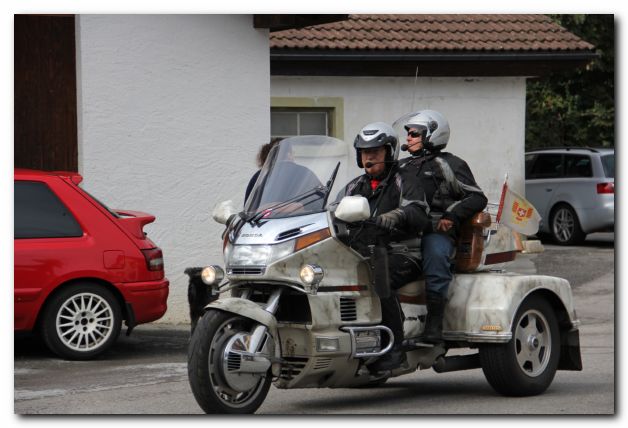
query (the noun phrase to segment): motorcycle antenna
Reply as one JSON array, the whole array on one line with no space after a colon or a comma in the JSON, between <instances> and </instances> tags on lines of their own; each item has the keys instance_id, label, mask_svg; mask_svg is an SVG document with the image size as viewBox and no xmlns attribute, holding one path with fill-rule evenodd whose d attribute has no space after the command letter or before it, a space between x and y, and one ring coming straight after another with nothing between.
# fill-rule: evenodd
<instances>
[{"instance_id":1,"label":"motorcycle antenna","mask_svg":"<svg viewBox=\"0 0 628 428\"><path fill-rule=\"evenodd\" d=\"M414 110L415 104L414 106L416 93L416 88L418 77L419 68L417 64L415 75L413 90L413 94L411 106L409 111L414 111Z\"/></svg>"}]
</instances>

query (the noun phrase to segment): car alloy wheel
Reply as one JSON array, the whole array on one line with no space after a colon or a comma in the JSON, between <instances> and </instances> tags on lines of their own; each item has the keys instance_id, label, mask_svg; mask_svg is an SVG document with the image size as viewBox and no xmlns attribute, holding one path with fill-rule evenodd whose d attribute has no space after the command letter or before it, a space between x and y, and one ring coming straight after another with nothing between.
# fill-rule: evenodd
<instances>
[{"instance_id":1,"label":"car alloy wheel","mask_svg":"<svg viewBox=\"0 0 628 428\"><path fill-rule=\"evenodd\" d=\"M114 316L112 307L104 298L92 293L81 293L72 296L63 303L57 313L56 324L57 333L63 344L74 351L91 351L96 349L106 342L113 332L114 325L113 320Z\"/></svg>"}]
</instances>

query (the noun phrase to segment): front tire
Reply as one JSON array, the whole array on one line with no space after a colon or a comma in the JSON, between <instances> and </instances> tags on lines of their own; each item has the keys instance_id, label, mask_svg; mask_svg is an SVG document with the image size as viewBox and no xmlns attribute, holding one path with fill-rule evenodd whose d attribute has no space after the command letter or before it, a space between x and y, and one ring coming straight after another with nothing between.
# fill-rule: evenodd
<instances>
[{"instance_id":1,"label":"front tire","mask_svg":"<svg viewBox=\"0 0 628 428\"><path fill-rule=\"evenodd\" d=\"M566 204L560 204L553 210L550 222L550 231L554 242L560 245L576 245L581 243L586 239L586 234L582 231L578 217L574 209L570 206Z\"/></svg>"},{"instance_id":2,"label":"front tire","mask_svg":"<svg viewBox=\"0 0 628 428\"><path fill-rule=\"evenodd\" d=\"M480 347L480 356L481 366L485 376L490 385L499 393L506 396L526 396L537 395L545 391L551 383L556 373L560 355L560 334L557 319L551 306L547 301L539 296L531 296L522 303L517 312L512 329L512 339L506 344L488 344Z\"/></svg>"},{"instance_id":3,"label":"front tire","mask_svg":"<svg viewBox=\"0 0 628 428\"><path fill-rule=\"evenodd\" d=\"M115 342L120 332L122 319L120 306L114 295L104 287L90 283L80 283L66 287L53 296L47 304L42 316L41 331L43 339L49 349L62 358L73 360L86 360L96 357L110 348Z\"/></svg>"},{"instance_id":4,"label":"front tire","mask_svg":"<svg viewBox=\"0 0 628 428\"><path fill-rule=\"evenodd\" d=\"M233 314L215 310L209 310L201 317L191 338L188 350L188 375L191 388L196 400L206 414L247 414L254 413L263 402L267 395L271 382L271 375L270 370L248 391L241 392L231 389L224 379L222 360L225 348L230 339L236 334L250 331L254 323L245 318Z\"/></svg>"}]
</instances>

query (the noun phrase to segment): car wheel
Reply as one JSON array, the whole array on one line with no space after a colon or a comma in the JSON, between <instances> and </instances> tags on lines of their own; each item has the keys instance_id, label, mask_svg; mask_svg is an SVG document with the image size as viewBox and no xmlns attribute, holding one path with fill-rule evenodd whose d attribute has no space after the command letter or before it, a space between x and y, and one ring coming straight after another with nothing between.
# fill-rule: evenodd
<instances>
[{"instance_id":1,"label":"car wheel","mask_svg":"<svg viewBox=\"0 0 628 428\"><path fill-rule=\"evenodd\" d=\"M540 394L548 388L554 378L558 365L560 354L560 334L557 319L553 309L547 301L539 296L530 296L521 305L516 314L512 328L512 339L506 344L486 344L481 346L479 354L482 369L489 384L499 393L506 396L528 396Z\"/></svg>"},{"instance_id":2,"label":"car wheel","mask_svg":"<svg viewBox=\"0 0 628 428\"><path fill-rule=\"evenodd\" d=\"M63 358L74 360L85 360L93 358L109 349L117 339L121 328L122 317L119 303L115 297L110 291L99 285L87 283L82 283L69 286L52 296L45 309L43 315L41 327L42 336L49 349Z\"/></svg>"},{"instance_id":3,"label":"car wheel","mask_svg":"<svg viewBox=\"0 0 628 428\"><path fill-rule=\"evenodd\" d=\"M555 243L562 245L572 245L581 243L585 239L586 235L581 229L578 217L576 213L572 207L566 204L560 204L553 210L550 222L551 235Z\"/></svg>"}]
</instances>

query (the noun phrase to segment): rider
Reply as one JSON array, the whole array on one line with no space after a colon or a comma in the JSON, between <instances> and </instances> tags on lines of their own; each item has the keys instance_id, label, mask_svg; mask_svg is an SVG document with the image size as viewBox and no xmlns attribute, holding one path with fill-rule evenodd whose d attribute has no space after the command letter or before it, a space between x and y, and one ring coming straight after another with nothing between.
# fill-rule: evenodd
<instances>
[{"instance_id":1,"label":"rider","mask_svg":"<svg viewBox=\"0 0 628 428\"><path fill-rule=\"evenodd\" d=\"M487 198L477 184L469 167L465 161L451 153L443 152L449 140L450 130L447 119L441 113L431 110L423 110L410 115L404 126L407 132L406 144L402 146L402 150L408 150L412 156L400 161L400 169L410 174L425 193L429 207L430 222L423 232L421 247L423 259L423 272L425 276L427 308L428 312L423 338L424 342L436 344L442 343L442 332L443 316L449 285L453 277L453 260L456 240L461 224L486 207Z\"/></svg>"},{"instance_id":2,"label":"rider","mask_svg":"<svg viewBox=\"0 0 628 428\"><path fill-rule=\"evenodd\" d=\"M375 225L365 223L359 226L349 226L349 245L368 258L368 246L417 237L416 231L424 229L429 221L426 211L425 197L417 185L408 186L403 174L399 171L396 159L398 154L398 139L392 127L382 122L377 122L365 126L355 138L354 144L358 166L364 169L365 173L352 180L338 195L338 201L345 196L362 196L367 198ZM381 298L383 324L390 328L394 336L394 344L392 350L369 367L376 371L390 370L402 364L405 359L405 354L401 348L403 340L403 315L397 295L393 292L388 298ZM417 260L401 254L388 255L390 287L395 290L416 279L420 272L420 265Z\"/></svg>"}]
</instances>

